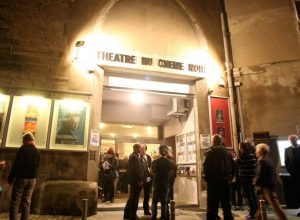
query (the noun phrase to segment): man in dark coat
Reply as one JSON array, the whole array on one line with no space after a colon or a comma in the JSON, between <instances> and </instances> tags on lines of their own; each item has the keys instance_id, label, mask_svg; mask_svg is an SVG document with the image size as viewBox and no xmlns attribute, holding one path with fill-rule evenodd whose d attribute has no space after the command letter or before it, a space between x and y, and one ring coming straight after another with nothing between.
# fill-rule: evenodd
<instances>
[{"instance_id":1,"label":"man in dark coat","mask_svg":"<svg viewBox=\"0 0 300 220\"><path fill-rule=\"evenodd\" d=\"M150 155L146 154L147 149L147 145L145 144L144 143L141 147L141 158L143 161L144 175L145 175L143 187L144 194L143 207L145 216L146 215L151 215L149 208L149 203L150 195L152 184L152 178L150 174L150 170L152 161L152 159Z\"/></svg>"},{"instance_id":2,"label":"man in dark coat","mask_svg":"<svg viewBox=\"0 0 300 220\"><path fill-rule=\"evenodd\" d=\"M218 211L219 203L220 201L223 209L224 220L232 220L233 216L231 211L230 198L230 186L233 174L234 174L234 162L232 157L225 147L222 146L222 138L219 134L212 135L212 147L209 148L205 154L204 163L203 162L204 172L205 178L207 182L207 220L214 220L218 219Z\"/></svg>"},{"instance_id":3,"label":"man in dark coat","mask_svg":"<svg viewBox=\"0 0 300 220\"><path fill-rule=\"evenodd\" d=\"M168 212L169 189L169 181L172 169L173 171L175 167L175 165L172 161L167 158L168 154L168 147L162 144L159 148L159 152L161 156L153 161L152 164L151 168L151 172L153 175L153 183L152 187L153 191L152 206L152 219L155 220L157 216L157 205L160 200L161 206L161 220L165 220L169 219Z\"/></svg>"},{"instance_id":4,"label":"man in dark coat","mask_svg":"<svg viewBox=\"0 0 300 220\"><path fill-rule=\"evenodd\" d=\"M285 165L288 172L290 173L294 188L295 194L298 201L296 201L298 206L300 206L300 158L300 145L296 142L298 142L298 137L295 135L290 135L288 138L291 144L291 146L285 149ZM296 215L300 217L300 212Z\"/></svg>"},{"instance_id":5,"label":"man in dark coat","mask_svg":"<svg viewBox=\"0 0 300 220\"><path fill-rule=\"evenodd\" d=\"M21 203L21 219L25 220L29 220L31 198L33 190L35 186L37 173L40 161L40 155L35 145L35 141L34 136L30 133L26 133L23 137L23 144L18 151L13 165L9 175L8 180L9 184L12 184L12 192L10 204L9 220L16 220L20 203Z\"/></svg>"},{"instance_id":6,"label":"man in dark coat","mask_svg":"<svg viewBox=\"0 0 300 220\"><path fill-rule=\"evenodd\" d=\"M138 204L140 192L142 188L144 179L144 172L142 160L140 157L141 149L141 145L139 144L134 144L133 147L133 152L130 156L128 162L128 168L127 173L128 177L128 181L130 185L130 194L124 210L124 219L136 220L137 218L136 213L138 208Z\"/></svg>"}]
</instances>

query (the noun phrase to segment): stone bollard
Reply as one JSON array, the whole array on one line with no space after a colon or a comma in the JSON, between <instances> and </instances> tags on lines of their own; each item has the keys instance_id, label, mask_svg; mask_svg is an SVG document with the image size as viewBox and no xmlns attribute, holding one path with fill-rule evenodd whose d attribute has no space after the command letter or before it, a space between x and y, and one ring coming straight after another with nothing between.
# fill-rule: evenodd
<instances>
[{"instance_id":1,"label":"stone bollard","mask_svg":"<svg viewBox=\"0 0 300 220\"><path fill-rule=\"evenodd\" d=\"M171 200L170 203L170 220L175 220L175 200Z\"/></svg>"},{"instance_id":2,"label":"stone bollard","mask_svg":"<svg viewBox=\"0 0 300 220\"><path fill-rule=\"evenodd\" d=\"M260 208L261 216L261 220L267 220L266 206L265 201L266 200L261 199L259 200Z\"/></svg>"}]
</instances>

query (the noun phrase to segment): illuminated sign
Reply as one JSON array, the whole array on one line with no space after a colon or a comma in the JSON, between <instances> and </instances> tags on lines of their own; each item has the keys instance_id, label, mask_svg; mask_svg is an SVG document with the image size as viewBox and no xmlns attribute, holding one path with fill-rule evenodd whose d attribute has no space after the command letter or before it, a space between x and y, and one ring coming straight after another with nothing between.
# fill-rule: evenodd
<instances>
[{"instance_id":1,"label":"illuminated sign","mask_svg":"<svg viewBox=\"0 0 300 220\"><path fill-rule=\"evenodd\" d=\"M132 55L117 53L109 52L97 51L97 65L103 65L134 68L135 69L144 69L154 71L168 72L173 73L193 76L196 77L204 77L206 73L206 66L202 64L198 64L185 62L180 62L169 59L156 58Z\"/></svg>"}]
</instances>

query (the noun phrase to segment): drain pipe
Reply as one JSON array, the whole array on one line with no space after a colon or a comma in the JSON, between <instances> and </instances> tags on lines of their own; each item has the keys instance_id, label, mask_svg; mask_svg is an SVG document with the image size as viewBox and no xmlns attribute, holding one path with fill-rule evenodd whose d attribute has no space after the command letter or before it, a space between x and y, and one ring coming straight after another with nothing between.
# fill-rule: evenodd
<instances>
[{"instance_id":1,"label":"drain pipe","mask_svg":"<svg viewBox=\"0 0 300 220\"><path fill-rule=\"evenodd\" d=\"M224 47L225 55L226 67L226 71L228 83L229 93L230 108L231 114L231 119L233 142L233 148L237 153L238 151L238 139L237 124L235 106L234 88L233 77L233 73L232 69L233 65L231 61L230 50L230 34L228 28L228 24L226 10L225 4L224 0L222 0L221 5L222 3L221 17L222 31Z\"/></svg>"}]
</instances>

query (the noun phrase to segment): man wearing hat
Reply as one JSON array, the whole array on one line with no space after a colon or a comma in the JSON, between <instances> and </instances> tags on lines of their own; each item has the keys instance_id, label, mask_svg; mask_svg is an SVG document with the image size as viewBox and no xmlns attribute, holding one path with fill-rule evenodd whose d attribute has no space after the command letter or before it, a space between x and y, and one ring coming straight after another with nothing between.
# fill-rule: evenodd
<instances>
[{"instance_id":1,"label":"man wearing hat","mask_svg":"<svg viewBox=\"0 0 300 220\"><path fill-rule=\"evenodd\" d=\"M31 198L32 194L36 181L37 172L39 165L40 159L40 155L35 145L35 139L32 133L27 133L23 135L23 143L18 151L13 165L9 175L8 180L9 184L12 185L12 192L10 204L10 212L9 214L10 220L16 220L19 206L21 205L21 220L29 220Z\"/></svg>"},{"instance_id":2,"label":"man wearing hat","mask_svg":"<svg viewBox=\"0 0 300 220\"><path fill-rule=\"evenodd\" d=\"M161 156L153 161L151 167L151 171L153 175L153 181L152 186L153 190L152 207L152 219L156 219L157 215L157 205L160 200L161 203L161 218L159 219L165 220L169 219L168 214L168 210L169 188L169 182L171 171L174 170L175 166L174 162L173 162L167 158L168 154L168 147L164 145L160 145L159 150L159 152Z\"/></svg>"}]
</instances>

